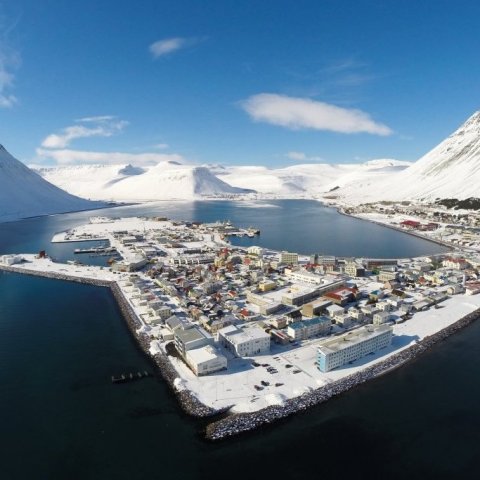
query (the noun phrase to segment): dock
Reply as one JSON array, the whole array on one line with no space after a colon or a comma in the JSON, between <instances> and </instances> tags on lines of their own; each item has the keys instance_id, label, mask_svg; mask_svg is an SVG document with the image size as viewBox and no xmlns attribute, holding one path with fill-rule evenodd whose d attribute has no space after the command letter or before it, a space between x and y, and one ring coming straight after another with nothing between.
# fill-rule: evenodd
<instances>
[{"instance_id":1,"label":"dock","mask_svg":"<svg viewBox=\"0 0 480 480\"><path fill-rule=\"evenodd\" d=\"M146 378L148 378L154 376L150 373L146 371L136 371L138 372L124 373L120 374L122 375L116 376L112 375L111 377L111 381L113 384L117 384L130 382Z\"/></svg>"}]
</instances>

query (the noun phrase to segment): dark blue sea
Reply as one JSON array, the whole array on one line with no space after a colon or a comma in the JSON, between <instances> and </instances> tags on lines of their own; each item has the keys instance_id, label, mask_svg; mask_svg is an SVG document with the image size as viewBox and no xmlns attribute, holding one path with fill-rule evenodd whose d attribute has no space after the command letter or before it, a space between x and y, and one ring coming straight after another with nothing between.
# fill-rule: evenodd
<instances>
[{"instance_id":1,"label":"dark blue sea","mask_svg":"<svg viewBox=\"0 0 480 480\"><path fill-rule=\"evenodd\" d=\"M200 433L205 424L184 415L163 381L154 378L123 385L111 385L110 376L124 371L153 368L134 342L108 289L39 278L4 273L0 275L0 480L21 479L255 479L260 478L301 479L480 478L476 462L480 448L480 325L472 325L404 367L303 413L267 428L218 444L205 443ZM34 252L44 248L57 259L73 259L73 244L50 245L52 234L84 222L93 214L116 215L153 214L200 221L230 220L237 225L259 227L262 235L252 243L307 253L388 257L438 253L443 247L376 225L343 216L315 201L268 201L257 205L218 201L137 206L30 219L0 225L0 252Z\"/></svg>"}]
</instances>

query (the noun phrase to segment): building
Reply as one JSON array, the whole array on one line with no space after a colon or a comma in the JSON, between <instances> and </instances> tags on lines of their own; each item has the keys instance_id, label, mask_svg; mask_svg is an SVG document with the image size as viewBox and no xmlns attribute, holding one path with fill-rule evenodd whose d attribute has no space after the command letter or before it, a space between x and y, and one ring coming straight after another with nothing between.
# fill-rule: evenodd
<instances>
[{"instance_id":1,"label":"building","mask_svg":"<svg viewBox=\"0 0 480 480\"><path fill-rule=\"evenodd\" d=\"M192 369L196 376L200 376L209 374L218 371L227 369L227 358L223 355L214 347L210 345L186 351L185 359L187 363Z\"/></svg>"},{"instance_id":2,"label":"building","mask_svg":"<svg viewBox=\"0 0 480 480\"><path fill-rule=\"evenodd\" d=\"M259 354L267 354L270 350L270 335L260 328L255 327L242 329L235 326L229 326L218 331L218 339L220 343L239 357L251 356Z\"/></svg>"},{"instance_id":3,"label":"building","mask_svg":"<svg viewBox=\"0 0 480 480\"><path fill-rule=\"evenodd\" d=\"M265 292L275 289L277 285L276 282L268 280L264 280L258 284L258 287L260 291Z\"/></svg>"},{"instance_id":4,"label":"building","mask_svg":"<svg viewBox=\"0 0 480 480\"><path fill-rule=\"evenodd\" d=\"M203 347L213 343L213 338L209 336L198 328L192 328L184 330L179 328L174 331L174 340L177 351L186 359L186 352L193 349Z\"/></svg>"},{"instance_id":5,"label":"building","mask_svg":"<svg viewBox=\"0 0 480 480\"><path fill-rule=\"evenodd\" d=\"M364 277L365 275L365 268L361 265L355 262L347 262L344 269L345 273L346 274L352 277Z\"/></svg>"},{"instance_id":6,"label":"building","mask_svg":"<svg viewBox=\"0 0 480 480\"><path fill-rule=\"evenodd\" d=\"M325 311L327 307L332 304L332 300L327 300L324 298L322 298L303 305L301 312L303 316L309 317L313 317Z\"/></svg>"},{"instance_id":7,"label":"building","mask_svg":"<svg viewBox=\"0 0 480 480\"><path fill-rule=\"evenodd\" d=\"M314 299L319 297L320 293L319 293L318 289L312 288L307 288L291 287L288 292L281 297L281 302L286 305L295 306L300 306Z\"/></svg>"},{"instance_id":8,"label":"building","mask_svg":"<svg viewBox=\"0 0 480 480\"><path fill-rule=\"evenodd\" d=\"M289 270L285 272L288 279L292 282L297 282L309 284L314 285L318 285L322 284L324 280L321 276L303 269L297 270Z\"/></svg>"},{"instance_id":9,"label":"building","mask_svg":"<svg viewBox=\"0 0 480 480\"><path fill-rule=\"evenodd\" d=\"M392 280L397 280L398 276L398 272L386 270L381 270L378 276L379 283L380 282L386 282Z\"/></svg>"},{"instance_id":10,"label":"building","mask_svg":"<svg viewBox=\"0 0 480 480\"><path fill-rule=\"evenodd\" d=\"M248 247L247 252L247 253L251 255L255 255L260 257L263 256L264 250L262 247L256 246L255 246Z\"/></svg>"},{"instance_id":11,"label":"building","mask_svg":"<svg viewBox=\"0 0 480 480\"><path fill-rule=\"evenodd\" d=\"M469 263L463 258L447 258L441 263L444 267L458 270L462 270L467 268L469 267Z\"/></svg>"},{"instance_id":12,"label":"building","mask_svg":"<svg viewBox=\"0 0 480 480\"><path fill-rule=\"evenodd\" d=\"M280 254L280 263L297 265L298 264L298 260L299 258L298 253L288 252L283 250Z\"/></svg>"},{"instance_id":13,"label":"building","mask_svg":"<svg viewBox=\"0 0 480 480\"><path fill-rule=\"evenodd\" d=\"M382 269L382 267L391 266L397 266L399 262L395 259L365 259L363 263L363 264L367 270L378 269Z\"/></svg>"},{"instance_id":14,"label":"building","mask_svg":"<svg viewBox=\"0 0 480 480\"><path fill-rule=\"evenodd\" d=\"M344 306L348 303L355 301L357 292L354 288L342 287L327 293L323 295L334 303L338 305Z\"/></svg>"},{"instance_id":15,"label":"building","mask_svg":"<svg viewBox=\"0 0 480 480\"><path fill-rule=\"evenodd\" d=\"M111 269L113 271L130 272L139 270L146 265L148 261L146 257L140 256L136 256L130 260L123 260L116 262L112 264Z\"/></svg>"},{"instance_id":16,"label":"building","mask_svg":"<svg viewBox=\"0 0 480 480\"><path fill-rule=\"evenodd\" d=\"M268 297L264 295L260 295L250 291L248 291L246 297L248 302L259 307L259 312L263 315L269 315L283 308L282 303L276 301L272 298Z\"/></svg>"},{"instance_id":17,"label":"building","mask_svg":"<svg viewBox=\"0 0 480 480\"><path fill-rule=\"evenodd\" d=\"M331 320L326 317L317 317L293 323L291 323L287 329L287 333L292 339L296 340L300 340L307 339L313 336L318 335L324 335L330 332Z\"/></svg>"},{"instance_id":18,"label":"building","mask_svg":"<svg viewBox=\"0 0 480 480\"><path fill-rule=\"evenodd\" d=\"M377 351L390 345L392 340L393 328L387 325L373 326L367 325L345 334L322 342L318 348L317 353L317 365L320 371L326 372L356 360L364 356Z\"/></svg>"},{"instance_id":19,"label":"building","mask_svg":"<svg viewBox=\"0 0 480 480\"><path fill-rule=\"evenodd\" d=\"M385 323L389 321L390 317L390 313L387 311L379 311L373 315L373 324L376 325L380 325Z\"/></svg>"}]
</instances>

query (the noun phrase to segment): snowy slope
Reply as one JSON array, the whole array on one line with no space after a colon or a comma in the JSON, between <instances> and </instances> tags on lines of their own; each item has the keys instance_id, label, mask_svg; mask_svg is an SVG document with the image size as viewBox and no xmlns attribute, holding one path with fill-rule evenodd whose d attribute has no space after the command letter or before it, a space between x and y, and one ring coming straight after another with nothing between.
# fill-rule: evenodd
<instances>
[{"instance_id":1,"label":"snowy slope","mask_svg":"<svg viewBox=\"0 0 480 480\"><path fill-rule=\"evenodd\" d=\"M408 162L386 159L368 161L362 164L305 164L276 169L269 169L265 167L246 166L236 167L227 167L215 170L218 176L229 184L239 187L249 187L261 193L268 194L275 194L281 196L292 196L296 195L309 196L316 196L324 194L335 188L353 184L365 179L378 179L402 170L412 165Z\"/></svg>"},{"instance_id":2,"label":"snowy slope","mask_svg":"<svg viewBox=\"0 0 480 480\"><path fill-rule=\"evenodd\" d=\"M101 203L93 202L71 195L46 181L33 171L9 154L4 147L0 145L0 222L14 220L26 217L90 209L101 207Z\"/></svg>"},{"instance_id":3,"label":"snowy slope","mask_svg":"<svg viewBox=\"0 0 480 480\"><path fill-rule=\"evenodd\" d=\"M205 196L216 195L225 195L245 193L244 189L233 187L216 177L208 168L182 164L170 161L160 163L151 167L134 167L130 165L84 165L64 167L44 168L37 170L44 178L74 194L96 199L140 201L182 199L191 200Z\"/></svg>"},{"instance_id":4,"label":"snowy slope","mask_svg":"<svg viewBox=\"0 0 480 480\"><path fill-rule=\"evenodd\" d=\"M339 198L350 203L362 203L370 201L389 200L408 200L412 199L430 201L440 198L454 198L463 199L471 197L480 197L480 112L476 112L457 130L433 149L407 169L380 181L376 178L368 178L356 185L348 185L337 192Z\"/></svg>"}]
</instances>

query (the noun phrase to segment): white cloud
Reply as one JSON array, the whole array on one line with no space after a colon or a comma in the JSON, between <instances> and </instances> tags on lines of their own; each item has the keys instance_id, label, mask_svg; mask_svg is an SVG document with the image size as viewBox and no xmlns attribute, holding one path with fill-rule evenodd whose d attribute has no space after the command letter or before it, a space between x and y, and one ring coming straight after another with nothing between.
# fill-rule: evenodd
<instances>
[{"instance_id":1,"label":"white cloud","mask_svg":"<svg viewBox=\"0 0 480 480\"><path fill-rule=\"evenodd\" d=\"M361 110L344 108L322 102L312 100L308 98L291 97L277 94L262 93L248 98L240 103L241 107L247 112L254 121L263 122L285 127L294 130L304 129L325 130L349 134L361 132L384 136L389 135L394 132L387 126L373 121L369 115Z\"/></svg>"},{"instance_id":2,"label":"white cloud","mask_svg":"<svg viewBox=\"0 0 480 480\"><path fill-rule=\"evenodd\" d=\"M102 115L98 116L84 117L82 118L74 120L77 122L92 123L99 123L111 121L115 119L117 117L110 115Z\"/></svg>"},{"instance_id":3,"label":"white cloud","mask_svg":"<svg viewBox=\"0 0 480 480\"><path fill-rule=\"evenodd\" d=\"M149 49L155 59L168 54L185 47L188 44L187 39L180 37L171 38L160 40L153 43L149 46Z\"/></svg>"},{"instance_id":4,"label":"white cloud","mask_svg":"<svg viewBox=\"0 0 480 480\"><path fill-rule=\"evenodd\" d=\"M169 145L166 143L161 143L153 145L153 148L158 149L165 149L169 148Z\"/></svg>"},{"instance_id":5,"label":"white cloud","mask_svg":"<svg viewBox=\"0 0 480 480\"><path fill-rule=\"evenodd\" d=\"M80 123L88 123L88 126L82 125L75 125L64 128L60 134L50 134L43 140L41 146L45 148L64 148L70 144L74 139L93 137L110 137L123 130L128 125L127 121L119 120L112 116L99 116L97 117L87 117L76 121Z\"/></svg>"},{"instance_id":6,"label":"white cloud","mask_svg":"<svg viewBox=\"0 0 480 480\"><path fill-rule=\"evenodd\" d=\"M304 153L305 152L294 151L289 151L285 156L291 160L292 160L300 162L320 162L325 160L321 157L317 156L309 156Z\"/></svg>"},{"instance_id":7,"label":"white cloud","mask_svg":"<svg viewBox=\"0 0 480 480\"><path fill-rule=\"evenodd\" d=\"M184 48L190 47L206 39L206 37L174 37L170 38L159 40L153 43L149 46L149 50L155 60L156 59L162 57Z\"/></svg>"},{"instance_id":8,"label":"white cloud","mask_svg":"<svg viewBox=\"0 0 480 480\"><path fill-rule=\"evenodd\" d=\"M177 154L145 153L138 153L138 154L119 152L106 152L86 151L67 149L57 149L53 150L41 148L37 148L36 153L42 159L49 159L53 160L60 165L85 164L124 164L128 163L134 165L154 165L160 162L167 161L173 161L181 163L185 163L185 159L181 155Z\"/></svg>"}]
</instances>

